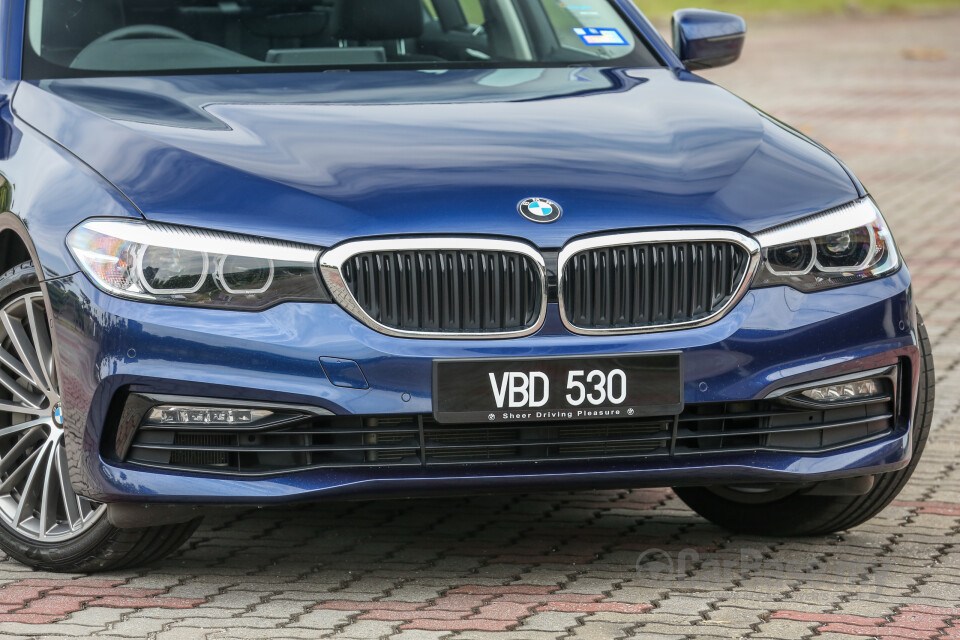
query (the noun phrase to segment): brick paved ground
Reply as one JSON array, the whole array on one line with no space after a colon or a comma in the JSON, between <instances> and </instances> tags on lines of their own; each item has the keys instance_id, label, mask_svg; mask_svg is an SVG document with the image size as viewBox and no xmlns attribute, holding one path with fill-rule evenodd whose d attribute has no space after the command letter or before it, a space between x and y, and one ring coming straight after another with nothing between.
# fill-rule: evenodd
<instances>
[{"instance_id":1,"label":"brick paved ground","mask_svg":"<svg viewBox=\"0 0 960 640\"><path fill-rule=\"evenodd\" d=\"M354 638L429 639L682 638L960 638L960 418L960 370L960 250L960 112L960 14L923 18L890 17L861 20L762 24L753 29L744 61L710 76L834 148L856 170L884 208L910 263L936 349L939 403L930 446L911 484L890 509L855 531L819 539L761 539L733 536L701 521L666 490L355 504L251 512L209 519L192 541L172 558L148 570L89 577L37 573L0 558L0 636L88 636L149 638Z\"/></svg>"}]
</instances>

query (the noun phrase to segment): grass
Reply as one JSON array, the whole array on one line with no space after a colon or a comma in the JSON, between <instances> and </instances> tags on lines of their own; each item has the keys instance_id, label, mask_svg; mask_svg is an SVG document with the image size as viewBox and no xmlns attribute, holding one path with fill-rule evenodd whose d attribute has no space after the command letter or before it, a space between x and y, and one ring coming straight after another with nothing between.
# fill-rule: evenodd
<instances>
[{"instance_id":1,"label":"grass","mask_svg":"<svg viewBox=\"0 0 960 640\"><path fill-rule=\"evenodd\" d=\"M638 7L650 18L668 18L677 9L691 7L719 10L750 16L769 14L800 15L821 14L836 14L853 11L876 12L885 12L944 7L960 7L960 0L634 0Z\"/></svg>"}]
</instances>

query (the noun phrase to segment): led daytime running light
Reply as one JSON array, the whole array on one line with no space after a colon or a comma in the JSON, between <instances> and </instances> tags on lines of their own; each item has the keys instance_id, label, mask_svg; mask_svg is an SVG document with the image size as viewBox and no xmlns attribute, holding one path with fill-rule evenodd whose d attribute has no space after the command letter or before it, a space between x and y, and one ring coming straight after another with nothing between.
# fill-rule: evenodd
<instances>
[{"instance_id":1,"label":"led daytime running light","mask_svg":"<svg viewBox=\"0 0 960 640\"><path fill-rule=\"evenodd\" d=\"M320 278L317 265L321 249L300 244L192 228L122 219L92 219L78 226L68 235L67 244L78 264L99 289L115 296L158 303L246 310L260 310L284 301L331 302L330 296Z\"/></svg>"},{"instance_id":2,"label":"led daytime running light","mask_svg":"<svg viewBox=\"0 0 960 640\"><path fill-rule=\"evenodd\" d=\"M873 379L864 380L823 386L802 390L801 395L808 399L818 402L844 402L879 396L881 388L880 383Z\"/></svg>"}]
</instances>

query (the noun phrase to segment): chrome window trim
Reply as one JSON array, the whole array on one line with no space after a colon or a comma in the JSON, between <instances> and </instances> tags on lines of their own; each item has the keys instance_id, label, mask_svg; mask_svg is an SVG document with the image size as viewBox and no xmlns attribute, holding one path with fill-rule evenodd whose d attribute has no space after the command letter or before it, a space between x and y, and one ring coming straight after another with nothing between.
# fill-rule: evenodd
<instances>
[{"instance_id":1,"label":"chrome window trim","mask_svg":"<svg viewBox=\"0 0 960 640\"><path fill-rule=\"evenodd\" d=\"M558 266L558 296L561 320L569 331L582 335L622 335L664 332L703 327L717 322L729 312L746 294L761 262L760 244L752 238L734 231L710 229L692 230L669 230L620 233L593 236L570 242L563 247L559 255ZM675 242L693 242L726 241L740 246L748 252L748 263L741 280L730 300L723 306L710 315L697 320L668 324L639 327L625 327L596 329L579 327L568 320L563 295L565 266L571 258L584 251L595 249L629 245Z\"/></svg>"},{"instance_id":2,"label":"chrome window trim","mask_svg":"<svg viewBox=\"0 0 960 640\"><path fill-rule=\"evenodd\" d=\"M349 241L325 251L319 258L320 272L334 300L348 313L368 327L380 333L397 337L429 339L499 339L523 337L536 333L544 324L547 312L547 274L545 260L539 251L530 245L519 241L485 237L453 236L435 237L413 237ZM497 251L520 254L533 260L539 273L541 290L539 315L533 325L523 330L495 332L447 332L415 331L398 329L381 324L365 311L356 300L341 275L341 268L346 261L359 254L380 251L396 251L401 250L462 250Z\"/></svg>"}]
</instances>

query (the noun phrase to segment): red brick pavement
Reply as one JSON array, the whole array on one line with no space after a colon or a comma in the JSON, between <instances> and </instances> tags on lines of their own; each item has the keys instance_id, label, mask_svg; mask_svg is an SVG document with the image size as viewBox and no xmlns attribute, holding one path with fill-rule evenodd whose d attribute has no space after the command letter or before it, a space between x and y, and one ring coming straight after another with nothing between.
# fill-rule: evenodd
<instances>
[{"instance_id":1,"label":"red brick pavement","mask_svg":"<svg viewBox=\"0 0 960 640\"><path fill-rule=\"evenodd\" d=\"M514 585L494 587L477 585L465 585L449 590L444 596L428 602L368 601L329 600L318 605L315 609L324 609L361 612L357 620L378 620L404 622L400 629L415 629L439 631L507 631L515 628L535 612L599 613L642 614L652 609L653 605L604 601L602 595L567 593L556 593L560 588L534 585Z\"/></svg>"},{"instance_id":2,"label":"red brick pavement","mask_svg":"<svg viewBox=\"0 0 960 640\"><path fill-rule=\"evenodd\" d=\"M803 612L784 610L774 612L769 618L821 623L816 630L817 634L832 633L845 635L887 639L922 640L933 640L951 638L960 638L960 608L954 608L919 605L910 605L898 608L896 613L888 618L873 618L861 616Z\"/></svg>"},{"instance_id":3,"label":"red brick pavement","mask_svg":"<svg viewBox=\"0 0 960 640\"><path fill-rule=\"evenodd\" d=\"M206 599L191 599L166 597L167 589L126 588L124 580L72 579L26 579L0 587L0 623L48 624L63 620L73 613L90 607L188 609L203 603Z\"/></svg>"},{"instance_id":4,"label":"red brick pavement","mask_svg":"<svg viewBox=\"0 0 960 640\"><path fill-rule=\"evenodd\" d=\"M919 514L928 514L952 516L960 517L960 503L954 502L895 500L891 506L906 507Z\"/></svg>"}]
</instances>

